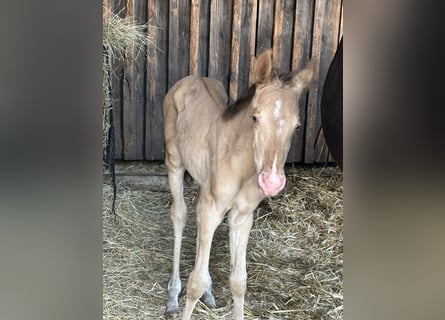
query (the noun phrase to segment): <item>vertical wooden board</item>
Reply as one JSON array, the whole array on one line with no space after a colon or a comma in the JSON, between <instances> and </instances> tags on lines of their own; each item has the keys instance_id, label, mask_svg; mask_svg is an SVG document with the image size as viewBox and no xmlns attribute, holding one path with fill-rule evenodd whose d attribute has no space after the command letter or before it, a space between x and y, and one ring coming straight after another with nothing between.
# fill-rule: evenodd
<instances>
[{"instance_id":1,"label":"vertical wooden board","mask_svg":"<svg viewBox=\"0 0 445 320\"><path fill-rule=\"evenodd\" d=\"M313 161L311 162L317 162L326 163L327 161L328 154L329 150L326 143L323 130L321 126L321 120L320 122L320 127L317 134L314 145L314 150ZM318 103L322 102L319 98Z\"/></svg>"},{"instance_id":2,"label":"vertical wooden board","mask_svg":"<svg viewBox=\"0 0 445 320\"><path fill-rule=\"evenodd\" d=\"M292 69L301 70L310 58L314 14L314 8L315 2L312 0L300 0L296 2L295 13L292 58ZM306 119L307 93L300 98L298 107L300 112L300 120L302 125L299 131L295 135L289 152L288 159L289 162L303 162L305 132L306 134Z\"/></svg>"},{"instance_id":3,"label":"vertical wooden board","mask_svg":"<svg viewBox=\"0 0 445 320\"><path fill-rule=\"evenodd\" d=\"M146 125L145 127L146 107L146 86L147 64L146 58L147 52L147 45L146 43L143 49L138 51L135 60L136 71L137 76L135 79L135 89L136 129L137 138L136 142L137 150L137 159L140 160L144 159L145 147ZM147 0L135 0L135 19L137 24L142 25L147 24ZM145 35L147 35L147 30L145 30Z\"/></svg>"},{"instance_id":4,"label":"vertical wooden board","mask_svg":"<svg viewBox=\"0 0 445 320\"><path fill-rule=\"evenodd\" d=\"M190 52L189 75L198 75L199 48L199 26L200 22L199 18L200 8L200 0L191 0L190 36Z\"/></svg>"},{"instance_id":5,"label":"vertical wooden board","mask_svg":"<svg viewBox=\"0 0 445 320\"><path fill-rule=\"evenodd\" d=\"M232 0L215 0L211 2L210 9L210 31L209 54L209 65L208 72L209 76L222 82L227 92L229 91L230 59L231 44L230 42L231 34L228 28L232 22Z\"/></svg>"},{"instance_id":6,"label":"vertical wooden board","mask_svg":"<svg viewBox=\"0 0 445 320\"><path fill-rule=\"evenodd\" d=\"M122 109L123 139L123 160L129 160L134 159L136 153L135 140L133 130L134 132L136 118L133 106L133 95L134 79L134 61L132 48L127 48L123 73L123 93L122 91L123 99ZM126 0L126 16L134 16L134 5L133 1Z\"/></svg>"},{"instance_id":7,"label":"vertical wooden board","mask_svg":"<svg viewBox=\"0 0 445 320\"><path fill-rule=\"evenodd\" d=\"M257 28L256 45L256 54L257 56L267 49L272 48L273 40L273 34L274 4L274 0L259 0L258 13L258 24Z\"/></svg>"},{"instance_id":8,"label":"vertical wooden board","mask_svg":"<svg viewBox=\"0 0 445 320\"><path fill-rule=\"evenodd\" d=\"M338 44L338 33L341 15L341 0L336 0L334 1L328 1L326 7L322 23L322 42L320 48L320 63L318 77L318 81L319 85L317 87L318 90L316 98L316 107L315 128L316 138L314 142L314 161L317 161L317 157L322 162L327 162L328 156L328 149L324 137L324 135L320 134L321 126L321 110L320 106L323 87L329 67L335 54Z\"/></svg>"},{"instance_id":9,"label":"vertical wooden board","mask_svg":"<svg viewBox=\"0 0 445 320\"><path fill-rule=\"evenodd\" d=\"M122 104L123 104L123 64L119 61L114 58L112 62L113 72L111 78L111 91L112 107L114 127L115 151L115 159L123 159L123 131L122 120L123 116L122 112L123 108Z\"/></svg>"},{"instance_id":10,"label":"vertical wooden board","mask_svg":"<svg viewBox=\"0 0 445 320\"><path fill-rule=\"evenodd\" d=\"M208 58L209 36L209 25L210 5L210 1L191 0L190 36L190 54L189 75L207 76L208 68Z\"/></svg>"},{"instance_id":11,"label":"vertical wooden board","mask_svg":"<svg viewBox=\"0 0 445 320\"><path fill-rule=\"evenodd\" d=\"M312 87L309 95L306 118L306 134L305 139L304 162L307 163L312 163L314 160L314 154L315 142L319 129L317 125L317 117L319 114L319 106L317 106L318 100L318 86L321 82L319 75L319 68L322 42L322 25L327 4L326 1L317 0L315 6L313 31L312 40L312 58L318 60L319 63L316 67L315 74L317 85L313 86Z\"/></svg>"},{"instance_id":12,"label":"vertical wooden board","mask_svg":"<svg viewBox=\"0 0 445 320\"><path fill-rule=\"evenodd\" d=\"M238 79L238 89L237 94L239 98L244 92L246 92L249 86L249 79L251 68L251 62L255 56L255 50L256 32L251 31L256 29L257 5L257 0L247 0L249 1L243 2L241 20L240 49Z\"/></svg>"},{"instance_id":13,"label":"vertical wooden board","mask_svg":"<svg viewBox=\"0 0 445 320\"><path fill-rule=\"evenodd\" d=\"M112 63L113 73L111 78L111 82L112 102L114 123L115 145L115 159L119 159L119 160L123 158L123 128L122 124L123 112L122 114L123 108L123 63L115 59L110 63ZM111 4L111 12L118 15L123 18L125 15L125 0L112 0L110 6Z\"/></svg>"},{"instance_id":14,"label":"vertical wooden board","mask_svg":"<svg viewBox=\"0 0 445 320\"><path fill-rule=\"evenodd\" d=\"M273 54L274 64L280 74L290 73L292 62L293 36L293 30L295 6L295 1L291 0L276 0L275 5L274 31L273 44Z\"/></svg>"},{"instance_id":15,"label":"vertical wooden board","mask_svg":"<svg viewBox=\"0 0 445 320\"><path fill-rule=\"evenodd\" d=\"M244 2L245 1L239 0L233 0L233 7L232 28L231 51L230 71L229 94L229 100L234 101L237 99L238 93L239 69L240 67L239 63L240 53L240 46L241 24L241 18Z\"/></svg>"},{"instance_id":16,"label":"vertical wooden board","mask_svg":"<svg viewBox=\"0 0 445 320\"><path fill-rule=\"evenodd\" d=\"M249 53L250 57L249 64L248 79L249 79L247 87L249 87L253 82L253 72L254 66L256 59L256 47L257 31L258 9L258 0L249 1L249 11L251 14L250 30L249 34L250 38L248 44L249 42Z\"/></svg>"},{"instance_id":17,"label":"vertical wooden board","mask_svg":"<svg viewBox=\"0 0 445 320\"><path fill-rule=\"evenodd\" d=\"M200 1L199 20L200 20L199 25L199 37L198 60L198 76L208 76L209 47L209 43L210 21L210 1Z\"/></svg>"},{"instance_id":18,"label":"vertical wooden board","mask_svg":"<svg viewBox=\"0 0 445 320\"><path fill-rule=\"evenodd\" d=\"M248 89L249 83L249 74L251 66L251 60L255 55L255 38L256 24L257 0L235 0L233 6L232 42L231 63L230 86L230 99L235 100L241 96Z\"/></svg>"},{"instance_id":19,"label":"vertical wooden board","mask_svg":"<svg viewBox=\"0 0 445 320\"><path fill-rule=\"evenodd\" d=\"M189 71L189 67L190 49L189 45L190 37L190 2L181 0L170 0L169 21L168 60L168 89L178 81L187 75Z\"/></svg>"},{"instance_id":20,"label":"vertical wooden board","mask_svg":"<svg viewBox=\"0 0 445 320\"><path fill-rule=\"evenodd\" d=\"M328 161L328 154L329 152L327 144L324 137L324 132L322 128L320 128L318 136L317 134L316 142L314 150L314 158L313 162L323 163L327 163Z\"/></svg>"},{"instance_id":21,"label":"vertical wooden board","mask_svg":"<svg viewBox=\"0 0 445 320\"><path fill-rule=\"evenodd\" d=\"M144 119L145 97L145 65L144 52L136 48L128 48L124 68L123 93L123 156L124 160L139 160L143 159L144 139L144 123L142 119ZM146 9L144 9L147 3L143 0L126 0L126 12L127 16L133 17L135 23L142 24L146 22Z\"/></svg>"},{"instance_id":22,"label":"vertical wooden board","mask_svg":"<svg viewBox=\"0 0 445 320\"><path fill-rule=\"evenodd\" d=\"M302 69L310 57L311 51L312 40L312 36L314 20L314 11L315 1L311 0L300 0L296 2L295 12L294 35L293 49L292 64L292 69Z\"/></svg>"},{"instance_id":23,"label":"vertical wooden board","mask_svg":"<svg viewBox=\"0 0 445 320\"><path fill-rule=\"evenodd\" d=\"M161 0L148 0L147 9L148 37L154 46L148 45L147 56L147 67L146 98L147 102L146 109L145 124L146 128L145 133L145 160L159 160L164 158L164 139L163 112L162 105L164 96L167 90L167 79L168 25L168 17L169 13L168 2Z\"/></svg>"},{"instance_id":24,"label":"vertical wooden board","mask_svg":"<svg viewBox=\"0 0 445 320\"><path fill-rule=\"evenodd\" d=\"M309 93L306 122L306 135L305 140L304 161L306 163L312 163L314 160L314 156L315 140L318 133L317 122L317 112L319 108L317 108L318 98L317 100L318 92L318 85L312 87L312 89ZM322 42L321 43L322 31L322 22L324 17L326 4L324 1L317 0L314 17L312 56L320 62L320 53ZM319 77L319 66L318 64L315 74L317 83L321 83L321 79Z\"/></svg>"}]
</instances>

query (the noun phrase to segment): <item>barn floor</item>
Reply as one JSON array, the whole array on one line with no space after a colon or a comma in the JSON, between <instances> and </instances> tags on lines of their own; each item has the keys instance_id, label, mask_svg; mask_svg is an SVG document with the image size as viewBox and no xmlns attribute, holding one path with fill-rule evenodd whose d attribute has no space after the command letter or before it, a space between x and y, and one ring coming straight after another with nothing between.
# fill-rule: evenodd
<instances>
[{"instance_id":1,"label":"barn floor","mask_svg":"<svg viewBox=\"0 0 445 320\"><path fill-rule=\"evenodd\" d=\"M286 167L288 181L284 192L272 199L265 199L256 211L254 225L250 236L247 259L248 279L245 307L245 319L343 319L343 200L342 172L336 167L295 167ZM172 258L173 234L169 216L171 197L169 191L148 191L143 188L130 187L120 184L117 192L116 217L110 213L112 192L109 182L105 182L103 190L104 200L103 227L103 319L162 319L167 299L167 287ZM232 302L228 283L229 275L229 261L228 226L225 220L217 229L213 243L210 261L210 271L213 281L213 289L219 309L210 310L199 302L191 319L231 319ZM181 262L181 278L184 287L194 262L196 228L194 224L193 203L197 190L195 185L185 190L188 211L188 219L184 234ZM158 164L131 163L117 165L117 172L165 174L165 166ZM185 304L185 295L180 298L180 312Z\"/></svg>"}]
</instances>

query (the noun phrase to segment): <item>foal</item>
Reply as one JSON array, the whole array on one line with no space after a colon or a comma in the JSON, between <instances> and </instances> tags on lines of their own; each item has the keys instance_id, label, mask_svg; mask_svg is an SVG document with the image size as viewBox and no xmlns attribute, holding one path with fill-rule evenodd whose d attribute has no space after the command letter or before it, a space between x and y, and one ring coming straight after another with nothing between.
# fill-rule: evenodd
<instances>
[{"instance_id":1,"label":"foal","mask_svg":"<svg viewBox=\"0 0 445 320\"><path fill-rule=\"evenodd\" d=\"M171 88L164 99L164 111L166 154L165 159L173 202L171 209L171 219L174 231L174 250L172 274L168 286L167 316L178 312L178 295L181 290L179 268L182 234L186 219L186 207L183 195L183 180L186 169L201 188L196 208L196 218L198 230L196 254L194 270L190 274L187 285L187 297L182 319L189 320L198 299L202 298L204 303L210 307L217 307L211 289L211 279L208 268L212 239L215 231L227 212L230 231L230 244L231 264L230 287L233 299L233 311L235 320L243 319L244 296L246 289L246 248L253 221L253 212L263 198L276 195L285 187L284 165L295 129L300 125L298 106L298 100L304 90L312 83L314 72L311 62L299 73L293 72L287 76L277 76L272 64L272 53L269 49L256 60L254 74L254 83L245 95L234 104L227 107L227 95L221 83L214 79L191 76L182 79Z\"/></svg>"}]
</instances>

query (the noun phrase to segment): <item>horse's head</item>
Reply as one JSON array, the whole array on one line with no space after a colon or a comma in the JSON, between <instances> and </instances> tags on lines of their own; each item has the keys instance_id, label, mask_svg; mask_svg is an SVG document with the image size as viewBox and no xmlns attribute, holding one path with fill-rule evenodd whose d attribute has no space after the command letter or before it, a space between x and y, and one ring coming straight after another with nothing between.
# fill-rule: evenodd
<instances>
[{"instance_id":1,"label":"horse's head","mask_svg":"<svg viewBox=\"0 0 445 320\"><path fill-rule=\"evenodd\" d=\"M268 50L259 56L255 64L254 77L256 89L251 106L251 121L254 128L254 138L253 147L260 191L266 196L275 196L284 188L286 181L284 166L294 133L300 124L298 101L303 92L312 82L314 75L314 63L310 62L301 72L293 72L283 78L277 76L272 64L272 51Z\"/></svg>"}]
</instances>

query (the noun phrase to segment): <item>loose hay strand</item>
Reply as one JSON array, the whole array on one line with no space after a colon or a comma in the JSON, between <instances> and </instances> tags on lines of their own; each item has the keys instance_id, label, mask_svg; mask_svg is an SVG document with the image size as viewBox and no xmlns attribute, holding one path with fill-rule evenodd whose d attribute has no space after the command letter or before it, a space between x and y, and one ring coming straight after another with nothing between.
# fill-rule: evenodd
<instances>
[{"instance_id":1,"label":"loose hay strand","mask_svg":"<svg viewBox=\"0 0 445 320\"><path fill-rule=\"evenodd\" d=\"M255 219L248 245L247 267L248 273L245 313L245 319L343 319L343 200L342 173L337 167L313 168L298 168L286 167L288 182L284 191L280 196L264 200L255 212ZM173 233L169 217L169 212L172 199L169 192L153 192L120 188L117 199L116 220L110 213L111 186L104 183L104 319L162 319L167 299L167 285L171 269L173 246ZM232 319L232 302L228 281L230 273L230 255L227 223L225 219L215 232L210 261L210 271L213 281L213 289L219 308L212 310L199 302L191 319ZM193 267L195 255L196 231L194 212L194 199L197 193L196 188L186 188L185 195L188 211L188 219L184 234L181 262L181 279L184 286ZM180 299L180 313L186 300L183 295Z\"/></svg>"}]
</instances>

